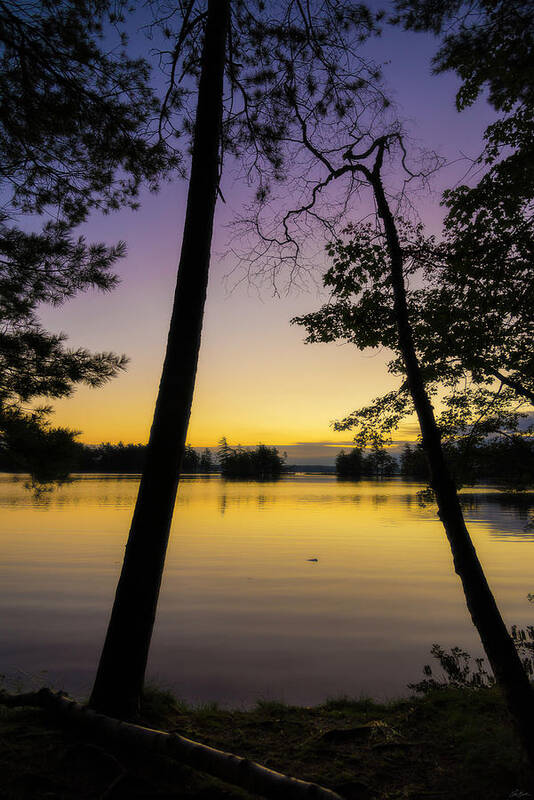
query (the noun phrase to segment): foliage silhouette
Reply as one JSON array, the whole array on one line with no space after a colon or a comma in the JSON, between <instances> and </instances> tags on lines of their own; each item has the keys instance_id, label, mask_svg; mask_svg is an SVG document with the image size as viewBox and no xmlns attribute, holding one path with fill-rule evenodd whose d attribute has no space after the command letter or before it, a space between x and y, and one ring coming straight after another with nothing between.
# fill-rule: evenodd
<instances>
[{"instance_id":1,"label":"foliage silhouette","mask_svg":"<svg viewBox=\"0 0 534 800\"><path fill-rule=\"evenodd\" d=\"M213 457L211 451L207 448L205 448L200 457L199 461L198 468L201 473L209 473L215 471L215 465Z\"/></svg>"},{"instance_id":2,"label":"foliage silhouette","mask_svg":"<svg viewBox=\"0 0 534 800\"><path fill-rule=\"evenodd\" d=\"M489 438L481 442L477 442L466 448L465 441L446 441L443 446L449 468L458 486L475 483L483 480L499 485L502 489L515 492L531 488L534 484L534 442L530 437ZM405 444L401 455L400 470L402 475L425 480L429 478L428 466L421 445Z\"/></svg>"},{"instance_id":3,"label":"foliage silhouette","mask_svg":"<svg viewBox=\"0 0 534 800\"><path fill-rule=\"evenodd\" d=\"M442 675L436 678L431 665L425 665L423 671L425 678L418 682L408 684L408 687L418 693L425 694L436 690L449 688L460 689L477 689L488 688L495 683L494 677L484 668L484 659L480 658L475 659L475 670L472 666L472 658L469 653L458 647L453 647L449 653L438 644L433 644L431 650L432 657L438 661L442 671Z\"/></svg>"},{"instance_id":4,"label":"foliage silhouette","mask_svg":"<svg viewBox=\"0 0 534 800\"><path fill-rule=\"evenodd\" d=\"M520 396L534 402L534 361L530 344L534 331L532 254L534 235L531 207L534 196L534 163L532 157L534 122L534 87L530 76L534 67L534 8L527 0L447 0L438 4L428 0L395 0L400 23L412 30L430 30L441 37L441 46L434 59L435 72L454 70L462 81L455 100L459 111L471 106L486 91L488 100L497 113L496 120L486 129L484 150L473 164L474 185L463 185L444 193L444 203L448 210L445 225L449 246L448 263L440 278L441 288L434 294L434 302L439 309L455 308L455 319L451 330L437 326L436 337L444 336L454 355L459 355L465 367L480 378L497 379Z\"/></svg>"},{"instance_id":5,"label":"foliage silhouette","mask_svg":"<svg viewBox=\"0 0 534 800\"><path fill-rule=\"evenodd\" d=\"M532 735L532 720L534 716L534 694L526 673L505 626L467 530L453 478L448 468L427 382L425 365L421 360L414 328L409 295L406 290L406 280L412 274L413 250L405 248L387 198L382 176L385 155L397 147L405 164L406 152L398 134L377 138L372 147L356 155L351 147L349 159L355 171L362 174L372 189L377 209L377 222L374 232L370 225L352 228L350 241L337 240L328 248L334 263L324 280L333 290L334 303L326 305L321 311L293 320L307 328L310 340L331 341L339 337L341 331L350 330L350 340L360 348L380 345L392 348L406 379L403 385L418 418L424 451L429 464L430 484L436 498L439 514L451 547L455 569L461 580L471 617L478 631L496 679L504 694L530 766L529 780L534 781L534 741ZM338 425L338 429L359 428L355 441L359 445L370 439L372 443L378 443L380 438L373 423L379 422L382 414L386 417L383 427L393 429L405 410L408 400L399 396L402 392L393 392L373 407L355 412Z\"/></svg>"},{"instance_id":6,"label":"foliage silhouette","mask_svg":"<svg viewBox=\"0 0 534 800\"><path fill-rule=\"evenodd\" d=\"M124 204L135 206L139 186L145 182L155 189L158 179L177 158L167 156L165 146L150 134L150 121L159 107L150 87L147 62L128 58L122 46L111 52L102 43L105 19L118 23L112 12L117 4L100 0L66 0L36 3L25 0L3 0L0 6L0 132L2 206L0 210L0 431L2 449L17 458L39 481L55 478L53 448L61 440L62 455L57 460L59 478L68 470L67 450L74 453L74 433L61 429L51 429L48 417L51 409L45 405L35 412L30 403L41 398L67 397L79 383L99 386L125 367L127 358L110 353L91 353L84 348L68 349L64 335L49 334L38 321L38 307L43 303L58 305L81 291L95 288L108 292L117 282L111 268L125 253L125 245L89 244L73 230L95 209L110 211Z\"/></svg>"},{"instance_id":7,"label":"foliage silhouette","mask_svg":"<svg viewBox=\"0 0 534 800\"><path fill-rule=\"evenodd\" d=\"M252 478L260 480L278 478L282 472L284 464L284 459L280 457L276 448L260 444L253 451L241 447L233 448L229 446L227 440L223 437L219 443L218 452L218 459L223 477L238 478Z\"/></svg>"},{"instance_id":8,"label":"foliage silhouette","mask_svg":"<svg viewBox=\"0 0 534 800\"><path fill-rule=\"evenodd\" d=\"M474 659L475 669L472 665L473 660L470 654L458 647L453 647L449 652L445 650L438 644L434 644L431 649L431 656L438 661L442 671L442 676L436 677L431 665L425 665L423 671L425 678L418 682L408 684L408 687L419 693L424 694L437 690L450 688L459 689L478 689L489 688L495 684L495 678L487 669L483 658ZM511 636L526 671L531 678L534 674L534 625L523 628L513 625L511 629Z\"/></svg>"},{"instance_id":9,"label":"foliage silhouette","mask_svg":"<svg viewBox=\"0 0 534 800\"><path fill-rule=\"evenodd\" d=\"M111 618L90 702L94 708L122 718L136 715L138 711L192 401L199 350L210 259L212 230L224 152L238 156L250 180L256 180L258 203L267 203L270 182L284 179L284 146L295 142L294 131L302 129L300 120L295 119L288 98L296 84L306 89L313 118L335 113L340 118L373 93L374 70L347 45L349 35L358 46L375 30L375 19L365 7L346 2L322 2L302 4L293 0L267 6L235 0L210 0L206 3L189 0L168 13L164 3L160 9L163 34L175 42L168 55L169 82L160 117L160 133L164 136L187 136L193 149L188 199L176 289L166 354L142 478Z\"/></svg>"},{"instance_id":10,"label":"foliage silhouette","mask_svg":"<svg viewBox=\"0 0 534 800\"><path fill-rule=\"evenodd\" d=\"M204 304L206 295L215 204L219 183L224 67L230 7L229 0L209 0L202 59L186 215L176 289L165 358L147 452L121 573L90 702L93 708L119 718L135 717L138 713L173 510L184 451L199 352Z\"/></svg>"},{"instance_id":11,"label":"foliage silhouette","mask_svg":"<svg viewBox=\"0 0 534 800\"><path fill-rule=\"evenodd\" d=\"M362 450L362 448L354 448L346 454L343 449L339 452L336 458L336 472L339 477L359 478L364 476L369 477L391 477L397 470L397 464L395 459L383 448L376 446L371 448L368 452Z\"/></svg>"}]
</instances>

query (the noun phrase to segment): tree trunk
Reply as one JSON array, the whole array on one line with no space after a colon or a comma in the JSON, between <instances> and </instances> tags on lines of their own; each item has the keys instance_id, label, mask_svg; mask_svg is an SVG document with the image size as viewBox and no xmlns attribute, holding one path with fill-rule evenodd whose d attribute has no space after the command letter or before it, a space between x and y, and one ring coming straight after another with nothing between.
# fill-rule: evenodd
<instances>
[{"instance_id":1,"label":"tree trunk","mask_svg":"<svg viewBox=\"0 0 534 800\"><path fill-rule=\"evenodd\" d=\"M528 760L531 786L534 773L534 693L516 650L502 618L467 530L456 489L445 461L439 431L425 386L414 344L407 306L403 270L403 255L394 220L385 195L380 174L382 150L378 156L371 178L379 216L383 220L390 259L390 274L394 296L394 309L397 325L399 346L404 360L409 386L422 434L422 444L430 466L431 484L436 496L440 518L443 524L451 547L455 570L461 580L471 618L478 632L496 679L505 696L509 710L514 721Z\"/></svg>"},{"instance_id":2,"label":"tree trunk","mask_svg":"<svg viewBox=\"0 0 534 800\"><path fill-rule=\"evenodd\" d=\"M193 396L208 278L213 222L219 179L225 53L231 0L209 0L195 123L192 163L180 260L166 353L146 457L120 578L90 703L93 708L119 718L133 717L137 714L153 627Z\"/></svg>"}]
</instances>

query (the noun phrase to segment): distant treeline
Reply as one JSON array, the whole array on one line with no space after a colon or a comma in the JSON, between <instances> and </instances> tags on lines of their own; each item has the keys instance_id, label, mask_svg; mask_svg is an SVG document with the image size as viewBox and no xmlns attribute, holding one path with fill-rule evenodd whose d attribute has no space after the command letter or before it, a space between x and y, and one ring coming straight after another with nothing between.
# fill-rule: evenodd
<instances>
[{"instance_id":1,"label":"distant treeline","mask_svg":"<svg viewBox=\"0 0 534 800\"><path fill-rule=\"evenodd\" d=\"M534 485L534 439L522 436L507 438L497 438L480 443L446 442L443 447L448 464L458 484L472 484L482 480L495 483L501 483L516 489L523 489ZM429 473L425 456L421 446L406 444L401 452L400 463L382 448L367 450L357 447L349 451L341 450L336 459L336 474L341 477L353 478L368 477L387 477L399 473L404 477L428 481Z\"/></svg>"},{"instance_id":2,"label":"distant treeline","mask_svg":"<svg viewBox=\"0 0 534 800\"><path fill-rule=\"evenodd\" d=\"M68 461L65 466L67 472L138 473L142 472L145 460L146 446L142 444L104 443L94 446L89 446L79 443L75 443L74 448L69 448ZM218 470L217 462L207 448L200 454L190 446L186 446L182 468L182 472L210 472ZM23 460L16 458L4 451L0 450L0 471L7 472L27 472L27 467Z\"/></svg>"},{"instance_id":3,"label":"distant treeline","mask_svg":"<svg viewBox=\"0 0 534 800\"><path fill-rule=\"evenodd\" d=\"M112 472L139 473L143 471L146 449L146 445L138 444L125 444L121 443L115 444L105 443L97 446L87 446L81 445L81 451L75 471L86 472ZM186 445L182 466L182 472L195 473L200 472L205 473L217 470L217 464L210 451L206 449L201 453L197 452L192 446Z\"/></svg>"},{"instance_id":4,"label":"distant treeline","mask_svg":"<svg viewBox=\"0 0 534 800\"><path fill-rule=\"evenodd\" d=\"M340 477L346 477L355 479L363 477L389 477L393 475L398 471L398 467L396 459L389 454L384 448L375 447L368 451L366 451L357 446L348 452L341 450L336 457L336 474Z\"/></svg>"},{"instance_id":5,"label":"distant treeline","mask_svg":"<svg viewBox=\"0 0 534 800\"><path fill-rule=\"evenodd\" d=\"M526 437L515 437L507 439L501 438L467 446L462 442L444 444L445 455L458 484L467 485L481 480L504 484L516 489L523 489L534 485L534 439ZM260 444L254 448L232 447L222 438L215 454L206 448L201 453L188 444L185 450L182 468L182 473L221 473L224 477L261 479L277 477L287 469L285 461L276 448ZM357 447L348 451L342 450L337 455L335 468L337 476L355 479L366 477L389 477L396 474L419 480L428 480L429 475L425 456L420 445L405 444L399 462L383 448L364 449ZM77 443L74 457L67 467L71 472L142 473L147 446L141 444L105 443L95 446L89 446ZM26 465L0 449L0 472L27 472Z\"/></svg>"},{"instance_id":6,"label":"distant treeline","mask_svg":"<svg viewBox=\"0 0 534 800\"><path fill-rule=\"evenodd\" d=\"M256 478L262 479L280 476L284 466L284 458L280 457L276 448L259 445L253 449L246 449L240 446L232 448L225 439L221 439L216 456L207 448L199 452L189 445L186 446L182 465L182 473L209 473L218 472L227 477ZM146 446L141 444L105 443L93 446L76 443L73 457L70 451L67 472L108 473L141 473L144 466ZM21 461L0 450L0 471L9 472L26 472L26 465Z\"/></svg>"},{"instance_id":7,"label":"distant treeline","mask_svg":"<svg viewBox=\"0 0 534 800\"><path fill-rule=\"evenodd\" d=\"M240 446L233 448L229 446L227 441L225 437L219 442L218 453L218 460L222 475L226 477L263 479L279 477L284 467L284 457L280 456L276 448L260 444L255 449L246 449Z\"/></svg>"},{"instance_id":8,"label":"distant treeline","mask_svg":"<svg viewBox=\"0 0 534 800\"><path fill-rule=\"evenodd\" d=\"M534 485L534 439L523 436L500 438L468 445L464 442L444 443L443 448L450 468L458 484L468 484L483 480L496 483L502 483L516 489L523 489ZM400 471L403 476L416 478L424 480L428 479L428 468L422 448L418 445L412 446L407 444L403 449L400 461Z\"/></svg>"}]
</instances>

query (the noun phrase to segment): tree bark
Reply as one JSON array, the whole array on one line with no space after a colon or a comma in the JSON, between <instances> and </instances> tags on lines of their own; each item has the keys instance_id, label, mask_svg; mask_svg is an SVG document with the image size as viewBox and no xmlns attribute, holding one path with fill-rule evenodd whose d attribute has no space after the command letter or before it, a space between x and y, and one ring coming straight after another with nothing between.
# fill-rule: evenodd
<instances>
[{"instance_id":1,"label":"tree bark","mask_svg":"<svg viewBox=\"0 0 534 800\"><path fill-rule=\"evenodd\" d=\"M456 488L445 461L438 427L436 423L431 402L426 390L414 343L407 305L403 271L403 255L394 220L385 195L380 173L385 143L380 148L372 174L369 174L379 215L384 225L390 260L390 275L394 296L394 311L396 319L399 345L404 362L409 386L422 434L422 444L430 467L431 484L436 496L439 516L444 526L451 548L455 570L461 580L469 612L480 637L496 679L503 692L529 763L529 781L531 785L534 772L534 692L495 601L465 524Z\"/></svg>"},{"instance_id":2,"label":"tree bark","mask_svg":"<svg viewBox=\"0 0 534 800\"><path fill-rule=\"evenodd\" d=\"M209 0L195 123L191 172L179 267L166 353L146 457L123 564L107 633L90 702L90 707L119 718L133 718L138 711L154 621L192 402L197 367L208 278L213 222L219 179L225 54L230 11L230 0Z\"/></svg>"},{"instance_id":3,"label":"tree bark","mask_svg":"<svg viewBox=\"0 0 534 800\"><path fill-rule=\"evenodd\" d=\"M148 751L162 754L219 779L265 797L283 800L343 800L338 794L317 784L300 780L275 771L229 752L222 751L179 735L151 729L121 721L99 713L80 704L60 693L56 694L47 689L42 689L38 692L19 695L9 695L0 691L0 703L10 707L25 705L39 706L49 711L110 743L143 753Z\"/></svg>"}]
</instances>

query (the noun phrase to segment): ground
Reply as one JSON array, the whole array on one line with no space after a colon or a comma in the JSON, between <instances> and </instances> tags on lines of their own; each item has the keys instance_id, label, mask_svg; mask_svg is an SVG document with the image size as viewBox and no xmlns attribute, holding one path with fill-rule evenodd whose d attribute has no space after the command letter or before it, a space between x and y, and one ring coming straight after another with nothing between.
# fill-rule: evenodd
<instances>
[{"instance_id":1,"label":"ground","mask_svg":"<svg viewBox=\"0 0 534 800\"><path fill-rule=\"evenodd\" d=\"M441 689L421 698L404 699L384 706L368 700L337 699L318 707L306 708L261 702L252 710L223 710L214 706L191 708L176 702L168 693L149 690L143 711L144 725L174 732L249 758L273 769L332 788L349 800L409 800L436 798L443 800L505 800L520 784L519 749L498 691L493 689ZM126 753L112 752L78 733L64 728L37 709L0 707L0 799L7 800L218 800L252 796L160 757L133 758Z\"/></svg>"}]
</instances>

